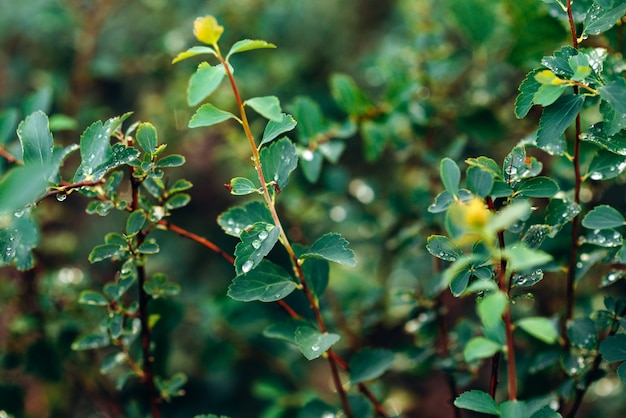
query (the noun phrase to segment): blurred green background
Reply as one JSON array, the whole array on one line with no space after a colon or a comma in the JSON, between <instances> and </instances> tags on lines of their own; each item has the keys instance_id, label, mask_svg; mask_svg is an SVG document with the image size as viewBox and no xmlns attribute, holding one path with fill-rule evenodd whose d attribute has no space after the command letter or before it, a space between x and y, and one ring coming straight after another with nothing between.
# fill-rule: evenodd
<instances>
[{"instance_id":1,"label":"blurred green background","mask_svg":"<svg viewBox=\"0 0 626 418\"><path fill-rule=\"evenodd\" d=\"M278 201L291 238L306 245L327 231L338 231L350 241L359 263L355 269L332 268L329 296L322 305L334 329L343 335L339 352L365 346L386 347L398 352L395 368L373 387L391 409L408 417L452 417L449 396L434 342L438 332L433 316L435 268L424 248L427 235L440 230L440 219L425 211L438 191L438 163L444 155L459 161L484 154L498 161L537 125L538 112L519 122L512 113L519 82L546 55L569 42L568 31L553 5L537 0L304 0L124 1L116 0L0 0L0 109L17 108L23 117L35 109L69 117L76 123L54 133L56 143L77 143L81 132L94 121L133 111L132 120L151 121L170 151L185 155L188 163L174 174L193 181L192 204L174 214L173 221L232 252L236 241L224 235L215 223L218 214L242 200L231 197L222 185L247 169L248 144L234 123L190 131L186 125L194 110L186 104L187 82L199 61L191 59L173 66L170 61L179 52L196 44L191 27L196 16L214 14L225 28L222 50L241 38L264 39L277 45L278 49L253 52L232 58L243 96L276 95L290 112L305 95L315 100L328 120L342 123L348 118L333 101L328 81L332 73L349 73L378 106L380 135L355 134L344 140L346 150L336 164L326 163L318 182L310 183L299 170ZM135 383L118 392L112 379L97 372L106 351L72 352L69 347L75 336L95 326L102 311L75 304L79 291L111 281L118 266L108 263L89 265L86 256L108 231L120 231L126 215L117 212L105 218L85 215L86 198L75 193L63 202L43 201L36 213L43 230L36 269L22 273L6 268L0 270L0 408L18 417L138 417L145 413L141 386ZM157 372L167 377L182 370L189 377L184 396L162 406L164 417L186 417L211 412L237 417L296 417L299 406L316 396L335 403L324 361L307 362L295 348L261 335L269 322L287 317L276 304L239 303L226 298L226 289L234 274L232 266L200 246L171 233L158 232L162 252L149 260L150 271L162 271L183 286L180 297L151 305L162 317L155 329ZM623 386L609 377L591 392L580 416L622 417L626 412ZM556 315L563 305L564 276L546 277L537 291L537 302L521 302L520 311ZM522 400L554 389L556 373L532 374L536 349L519 356ZM465 328L460 318L473 315L472 301L448 299L450 325L460 336ZM546 155L536 152L545 162L548 173L559 177L563 189L571 186L572 174L567 166L551 165ZM584 308L600 301L595 278L581 285L580 302ZM592 42L621 53L621 26ZM472 383L485 389L485 369L459 375L461 386ZM210 99L224 108L234 105L226 83ZM557 259L567 256L567 243L554 240L549 249ZM79 162L76 154L65 163L69 177ZM306 313L306 303L295 295L289 303ZM616 207L624 207L624 196L616 196ZM593 199L601 200L607 191L598 190ZM261 120L254 120L252 129L262 130ZM620 282L611 291L624 292Z\"/></svg>"}]
</instances>

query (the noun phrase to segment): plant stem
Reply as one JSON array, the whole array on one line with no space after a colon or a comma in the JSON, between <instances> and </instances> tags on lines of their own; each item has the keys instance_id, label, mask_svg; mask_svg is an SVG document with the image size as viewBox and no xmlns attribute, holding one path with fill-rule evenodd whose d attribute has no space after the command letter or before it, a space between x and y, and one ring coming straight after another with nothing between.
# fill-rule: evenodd
<instances>
[{"instance_id":1,"label":"plant stem","mask_svg":"<svg viewBox=\"0 0 626 418\"><path fill-rule=\"evenodd\" d=\"M220 248L215 244L207 239L196 234L186 230L174 224L169 221L163 219L158 221L158 224L178 234L202 245L208 248L219 255L231 264L234 264L234 258L229 254L225 251Z\"/></svg>"},{"instance_id":2,"label":"plant stem","mask_svg":"<svg viewBox=\"0 0 626 418\"><path fill-rule=\"evenodd\" d=\"M8 163L12 164L23 165L25 164L23 162L12 155L2 147L0 147L0 156L6 159Z\"/></svg>"},{"instance_id":3,"label":"plant stem","mask_svg":"<svg viewBox=\"0 0 626 418\"><path fill-rule=\"evenodd\" d=\"M308 284L302 269L300 262L293 249L278 216L273 198L270 194L269 188L263 173L259 152L249 125L244 105L240 95L232 73L229 68L228 64L223 57L217 45L214 45L216 52L218 58L222 64L228 78L238 106L242 125L250 146L252 153L254 167L257 173L264 199L270 212L276 228L279 228L280 241L287 252L291 260L295 274L299 281L316 319L320 332L327 333L327 329L321 313L317 299L313 294ZM349 418L354 418L348 401L347 396L340 379L332 348L329 348L327 354L334 386L341 400L345 414Z\"/></svg>"}]
</instances>

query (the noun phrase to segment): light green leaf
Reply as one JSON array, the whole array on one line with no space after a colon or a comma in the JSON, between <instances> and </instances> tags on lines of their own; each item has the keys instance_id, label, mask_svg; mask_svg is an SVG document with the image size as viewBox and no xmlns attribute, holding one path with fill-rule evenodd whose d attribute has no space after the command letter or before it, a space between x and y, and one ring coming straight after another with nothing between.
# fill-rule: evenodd
<instances>
[{"instance_id":1,"label":"light green leaf","mask_svg":"<svg viewBox=\"0 0 626 418\"><path fill-rule=\"evenodd\" d=\"M244 274L236 276L228 289L228 296L235 300L248 302L257 300L263 302L274 302L284 298L296 289L296 283L290 275L282 268L264 259L255 269Z\"/></svg>"},{"instance_id":2,"label":"light green leaf","mask_svg":"<svg viewBox=\"0 0 626 418\"><path fill-rule=\"evenodd\" d=\"M580 95L569 95L560 97L556 102L544 109L539 124L539 130L537 136L537 144L541 149L550 150L553 155L562 155L562 146L560 138L568 127L572 124L582 107L584 100L584 96Z\"/></svg>"},{"instance_id":3,"label":"light green leaf","mask_svg":"<svg viewBox=\"0 0 626 418\"><path fill-rule=\"evenodd\" d=\"M155 168L166 168L179 167L185 164L186 160L184 156L177 154L171 154L158 160L155 164Z\"/></svg>"},{"instance_id":4,"label":"light green leaf","mask_svg":"<svg viewBox=\"0 0 626 418\"><path fill-rule=\"evenodd\" d=\"M348 115L359 116L366 114L369 110L373 108L373 104L367 95L361 90L350 76L343 74L333 74L330 79L331 93L334 99L340 108L344 110Z\"/></svg>"},{"instance_id":5,"label":"light green leaf","mask_svg":"<svg viewBox=\"0 0 626 418\"><path fill-rule=\"evenodd\" d=\"M171 197L166 200L164 207L169 210L181 208L189 204L191 200L191 196L186 193L178 193Z\"/></svg>"},{"instance_id":6,"label":"light green leaf","mask_svg":"<svg viewBox=\"0 0 626 418\"><path fill-rule=\"evenodd\" d=\"M263 222L256 222L250 227L244 230L240 234L241 242L235 247L235 268L237 275L247 273L257 267L261 261L272 249L278 240L280 230L272 224Z\"/></svg>"},{"instance_id":7,"label":"light green leaf","mask_svg":"<svg viewBox=\"0 0 626 418\"><path fill-rule=\"evenodd\" d=\"M108 346L110 343L110 339L108 334L87 334L89 335L84 335L78 338L72 343L71 348L76 351L100 348Z\"/></svg>"},{"instance_id":8,"label":"light green leaf","mask_svg":"<svg viewBox=\"0 0 626 418\"><path fill-rule=\"evenodd\" d=\"M498 231L508 228L520 220L527 218L531 210L529 202L524 200L522 201L518 201L508 206L496 213L496 215L491 218L487 226L488 230L495 233Z\"/></svg>"},{"instance_id":9,"label":"light green leaf","mask_svg":"<svg viewBox=\"0 0 626 418\"><path fill-rule=\"evenodd\" d=\"M289 114L283 113L281 117L280 121L271 120L270 119L265 128L261 142L259 146L261 146L272 141L282 134L292 130L296 127L297 123L295 119Z\"/></svg>"},{"instance_id":10,"label":"light green leaf","mask_svg":"<svg viewBox=\"0 0 626 418\"><path fill-rule=\"evenodd\" d=\"M138 253L145 254L155 254L159 252L160 248L158 244L154 241L152 239L141 244L136 250Z\"/></svg>"},{"instance_id":11,"label":"light green leaf","mask_svg":"<svg viewBox=\"0 0 626 418\"><path fill-rule=\"evenodd\" d=\"M136 135L136 138L140 146L145 152L149 153L153 153L157 147L158 141L157 133L156 129L152 124L148 123L141 123L138 128Z\"/></svg>"},{"instance_id":12,"label":"light green leaf","mask_svg":"<svg viewBox=\"0 0 626 418\"><path fill-rule=\"evenodd\" d=\"M22 148L23 155L22 160L26 166L33 165L52 167L53 138L49 128L49 122L47 116L41 111L37 111L29 116L19 124L17 132Z\"/></svg>"},{"instance_id":13,"label":"light green leaf","mask_svg":"<svg viewBox=\"0 0 626 418\"><path fill-rule=\"evenodd\" d=\"M535 78L536 74L543 70L540 68L536 68L529 73L519 86L518 90L520 92L515 101L515 114L518 119L522 119L528 114L534 103L534 98L541 85Z\"/></svg>"},{"instance_id":14,"label":"light green leaf","mask_svg":"<svg viewBox=\"0 0 626 418\"><path fill-rule=\"evenodd\" d=\"M559 190L558 184L550 178L541 176L542 177L535 177L527 179L524 179L517 184L514 190L521 195L526 197L543 198L553 197Z\"/></svg>"},{"instance_id":15,"label":"light green leaf","mask_svg":"<svg viewBox=\"0 0 626 418\"><path fill-rule=\"evenodd\" d=\"M607 101L619 114L626 115L626 81L621 77L620 77L598 88L602 99ZM626 2L622 6L626 11Z\"/></svg>"},{"instance_id":16,"label":"light green leaf","mask_svg":"<svg viewBox=\"0 0 626 418\"><path fill-rule=\"evenodd\" d=\"M21 166L10 169L0 180L0 214L4 214L11 213L22 210L25 206L33 203L45 193L47 186L46 175L48 172L48 167L33 165L35 166Z\"/></svg>"},{"instance_id":17,"label":"light green leaf","mask_svg":"<svg viewBox=\"0 0 626 418\"><path fill-rule=\"evenodd\" d=\"M254 223L261 222L268 224L273 224L272 216L266 206L262 203L258 201L252 201L241 207L235 207L230 209L218 216L218 223L225 233L232 236L239 237L242 231L251 227Z\"/></svg>"},{"instance_id":18,"label":"light green leaf","mask_svg":"<svg viewBox=\"0 0 626 418\"><path fill-rule=\"evenodd\" d=\"M502 350L502 345L484 337L473 337L465 346L463 352L465 361L470 362L482 359L491 357L498 352Z\"/></svg>"},{"instance_id":19,"label":"light green leaf","mask_svg":"<svg viewBox=\"0 0 626 418\"><path fill-rule=\"evenodd\" d=\"M554 85L550 84L546 84L540 86L534 97L534 104L540 105L546 107L552 105L563 93L569 86L566 84L560 84Z\"/></svg>"},{"instance_id":20,"label":"light green leaf","mask_svg":"<svg viewBox=\"0 0 626 418\"><path fill-rule=\"evenodd\" d=\"M552 255L543 251L535 249L531 249L521 244L516 246L508 248L502 252L502 256L508 260L508 267L514 271L522 271L530 269L534 267L540 266L549 262L552 261Z\"/></svg>"},{"instance_id":21,"label":"light green leaf","mask_svg":"<svg viewBox=\"0 0 626 418\"><path fill-rule=\"evenodd\" d=\"M534 337L548 344L554 344L558 339L559 335L554 323L549 319L542 317L526 317L528 318L523 318L515 322L515 326L525 331Z\"/></svg>"},{"instance_id":22,"label":"light green leaf","mask_svg":"<svg viewBox=\"0 0 626 418\"><path fill-rule=\"evenodd\" d=\"M279 123L282 119L282 112L279 100L276 96L265 96L263 97L257 97L246 100L244 104L250 107L262 116L270 120L273 120Z\"/></svg>"},{"instance_id":23,"label":"light green leaf","mask_svg":"<svg viewBox=\"0 0 626 418\"><path fill-rule=\"evenodd\" d=\"M218 88L226 74L223 65L221 64L214 66L209 65L206 61L199 65L197 70L190 78L187 90L187 101L190 106L194 106L198 104L213 93Z\"/></svg>"},{"instance_id":24,"label":"light green leaf","mask_svg":"<svg viewBox=\"0 0 626 418\"><path fill-rule=\"evenodd\" d=\"M588 350L592 350L596 348L598 341L598 333L596 327L595 322L589 318L579 318L577 319L568 321L567 326L567 334L572 345Z\"/></svg>"},{"instance_id":25,"label":"light green leaf","mask_svg":"<svg viewBox=\"0 0 626 418\"><path fill-rule=\"evenodd\" d=\"M204 54L208 54L218 56L213 48L206 46L197 46L190 48L186 51L178 54L172 61L172 65L183 60L197 55Z\"/></svg>"},{"instance_id":26,"label":"light green leaf","mask_svg":"<svg viewBox=\"0 0 626 418\"><path fill-rule=\"evenodd\" d=\"M350 266L355 266L356 262L353 251L348 248L348 241L339 234L337 233L328 233L319 238L308 250L308 251L300 257L304 259L309 257L326 259L326 260Z\"/></svg>"},{"instance_id":27,"label":"light green leaf","mask_svg":"<svg viewBox=\"0 0 626 418\"><path fill-rule=\"evenodd\" d=\"M206 127L214 125L222 122L232 118L237 118L232 113L221 110L217 108L211 104L208 103L201 106L194 114L189 122L188 126L189 128Z\"/></svg>"},{"instance_id":28,"label":"light green leaf","mask_svg":"<svg viewBox=\"0 0 626 418\"><path fill-rule=\"evenodd\" d=\"M231 194L236 195L245 195L259 192L259 188L250 180L246 178L240 177L234 177L230 182L228 186Z\"/></svg>"},{"instance_id":29,"label":"light green leaf","mask_svg":"<svg viewBox=\"0 0 626 418\"><path fill-rule=\"evenodd\" d=\"M441 179L446 190L452 195L456 195L459 189L460 179L460 170L457 164L451 159L446 157L447 158L442 159L440 165L440 173Z\"/></svg>"},{"instance_id":30,"label":"light green leaf","mask_svg":"<svg viewBox=\"0 0 626 418\"><path fill-rule=\"evenodd\" d=\"M516 400L502 402L499 406L501 411L501 418L528 418L527 407L526 402Z\"/></svg>"},{"instance_id":31,"label":"light green leaf","mask_svg":"<svg viewBox=\"0 0 626 418\"><path fill-rule=\"evenodd\" d=\"M428 237L426 247L430 254L436 257L446 261L456 261L458 258L462 257L463 253L450 238L440 235L433 235Z\"/></svg>"},{"instance_id":32,"label":"light green leaf","mask_svg":"<svg viewBox=\"0 0 626 418\"><path fill-rule=\"evenodd\" d=\"M596 154L590 164L586 176L594 180L606 180L614 178L620 175L626 168L626 156L617 155L609 151L601 149Z\"/></svg>"},{"instance_id":33,"label":"light green leaf","mask_svg":"<svg viewBox=\"0 0 626 418\"><path fill-rule=\"evenodd\" d=\"M322 333L310 326L301 326L295 329L295 342L302 353L309 361L319 357L323 354L340 339L339 335L327 333Z\"/></svg>"},{"instance_id":34,"label":"light green leaf","mask_svg":"<svg viewBox=\"0 0 626 418\"><path fill-rule=\"evenodd\" d=\"M611 206L605 205L600 205L591 210L582 220L582 225L587 228L592 229L609 229L619 227L625 225L625 220L623 215Z\"/></svg>"},{"instance_id":35,"label":"light green leaf","mask_svg":"<svg viewBox=\"0 0 626 418\"><path fill-rule=\"evenodd\" d=\"M287 138L283 138L269 146L262 149L260 153L260 157L263 173L265 178L268 182L272 181L276 182L281 190L285 188L288 182L290 173L297 167L298 162L298 158L296 154L296 149L292 142Z\"/></svg>"},{"instance_id":36,"label":"light green leaf","mask_svg":"<svg viewBox=\"0 0 626 418\"><path fill-rule=\"evenodd\" d=\"M440 213L446 211L454 201L454 197L451 193L445 190L438 194L435 199L434 203L428 207L428 211L432 213Z\"/></svg>"},{"instance_id":37,"label":"light green leaf","mask_svg":"<svg viewBox=\"0 0 626 418\"><path fill-rule=\"evenodd\" d=\"M119 258L121 254L125 251L120 245L112 244L103 244L97 246L93 248L88 257L89 263L94 263L102 261L111 258Z\"/></svg>"},{"instance_id":38,"label":"light green leaf","mask_svg":"<svg viewBox=\"0 0 626 418\"><path fill-rule=\"evenodd\" d=\"M506 295L502 291L497 291L486 296L478 302L477 309L478 314L486 328L493 328L500 320L506 308L508 300Z\"/></svg>"},{"instance_id":39,"label":"light green leaf","mask_svg":"<svg viewBox=\"0 0 626 418\"><path fill-rule=\"evenodd\" d=\"M473 390L463 393L455 399L454 404L456 407L486 414L500 416L500 411L495 401L485 392L477 390Z\"/></svg>"},{"instance_id":40,"label":"light green leaf","mask_svg":"<svg viewBox=\"0 0 626 418\"><path fill-rule=\"evenodd\" d=\"M257 40L246 39L235 42L231 47L225 59L228 60L230 56L234 54L252 50L261 49L271 49L276 48L276 46L263 40Z\"/></svg>"},{"instance_id":41,"label":"light green leaf","mask_svg":"<svg viewBox=\"0 0 626 418\"><path fill-rule=\"evenodd\" d=\"M109 302L107 298L101 293L96 291L90 290L83 290L80 294L78 299L78 303L82 304L98 306L108 306Z\"/></svg>"},{"instance_id":42,"label":"light green leaf","mask_svg":"<svg viewBox=\"0 0 626 418\"><path fill-rule=\"evenodd\" d=\"M351 385L375 379L379 377L393 365L395 356L392 351L381 349L372 349L366 348L361 350L353 356L349 363L350 377L350 381Z\"/></svg>"}]
</instances>

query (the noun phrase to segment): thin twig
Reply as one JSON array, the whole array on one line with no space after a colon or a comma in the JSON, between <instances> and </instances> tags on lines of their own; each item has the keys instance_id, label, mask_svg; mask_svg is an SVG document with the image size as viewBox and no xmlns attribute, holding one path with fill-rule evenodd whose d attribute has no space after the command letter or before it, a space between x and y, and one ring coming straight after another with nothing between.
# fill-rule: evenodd
<instances>
[{"instance_id":1,"label":"thin twig","mask_svg":"<svg viewBox=\"0 0 626 418\"><path fill-rule=\"evenodd\" d=\"M15 157L11 154L4 148L0 146L0 156L6 159L10 164L23 165L24 165L23 161L20 160Z\"/></svg>"}]
</instances>

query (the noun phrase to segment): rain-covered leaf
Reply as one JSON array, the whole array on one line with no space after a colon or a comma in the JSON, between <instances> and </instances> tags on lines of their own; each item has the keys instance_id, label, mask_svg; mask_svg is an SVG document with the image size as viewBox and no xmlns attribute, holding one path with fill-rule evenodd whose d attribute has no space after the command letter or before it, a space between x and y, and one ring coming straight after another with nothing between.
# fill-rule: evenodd
<instances>
[{"instance_id":1,"label":"rain-covered leaf","mask_svg":"<svg viewBox=\"0 0 626 418\"><path fill-rule=\"evenodd\" d=\"M534 104L534 98L541 85L535 78L536 74L542 70L540 69L535 69L529 73L519 86L518 90L520 92L515 101L515 114L518 119L524 118L528 113Z\"/></svg>"},{"instance_id":2,"label":"rain-covered leaf","mask_svg":"<svg viewBox=\"0 0 626 418\"><path fill-rule=\"evenodd\" d=\"M280 122L283 114L281 108L279 100L276 96L265 96L263 97L257 97L246 100L244 104L250 107L262 116L268 119L273 121Z\"/></svg>"},{"instance_id":3,"label":"rain-covered leaf","mask_svg":"<svg viewBox=\"0 0 626 418\"><path fill-rule=\"evenodd\" d=\"M562 146L560 139L568 127L572 124L582 107L584 100L584 96L580 95L568 95L561 97L552 104L544 109L539 124L539 130L537 136L537 145L554 155L561 155L566 150L561 150Z\"/></svg>"},{"instance_id":4,"label":"rain-covered leaf","mask_svg":"<svg viewBox=\"0 0 626 418\"><path fill-rule=\"evenodd\" d=\"M529 287L534 285L543 279L544 273L542 269L536 269L530 271L518 273L514 274L511 279L514 286L519 287Z\"/></svg>"},{"instance_id":5,"label":"rain-covered leaf","mask_svg":"<svg viewBox=\"0 0 626 418\"><path fill-rule=\"evenodd\" d=\"M350 377L350 382L353 386L358 383L376 379L389 369L393 364L395 356L392 351L381 349L372 349L366 348L361 350L353 356L349 363Z\"/></svg>"},{"instance_id":6,"label":"rain-covered leaf","mask_svg":"<svg viewBox=\"0 0 626 418\"><path fill-rule=\"evenodd\" d=\"M282 134L292 130L296 127L297 123L295 119L290 114L283 113L280 120L269 120L265 128L260 145L261 146L272 141Z\"/></svg>"},{"instance_id":7,"label":"rain-covered leaf","mask_svg":"<svg viewBox=\"0 0 626 418\"><path fill-rule=\"evenodd\" d=\"M247 228L240 233L241 242L235 247L235 269L238 275L249 272L259 265L262 259L269 253L276 243L280 234L280 230L272 224L263 222L255 222L251 227Z\"/></svg>"},{"instance_id":8,"label":"rain-covered leaf","mask_svg":"<svg viewBox=\"0 0 626 418\"><path fill-rule=\"evenodd\" d=\"M568 321L567 328L567 333L571 344L577 347L589 350L595 349L597 345L598 339L595 322L589 318L580 318L578 319Z\"/></svg>"},{"instance_id":9,"label":"rain-covered leaf","mask_svg":"<svg viewBox=\"0 0 626 418\"><path fill-rule=\"evenodd\" d=\"M582 221L582 225L586 228L593 229L609 229L623 226L625 222L624 216L614 208L608 205L601 205L596 207L589 212L585 216Z\"/></svg>"},{"instance_id":10,"label":"rain-covered leaf","mask_svg":"<svg viewBox=\"0 0 626 418\"><path fill-rule=\"evenodd\" d=\"M618 334L611 336L607 337L600 345L599 351L605 361L612 362L621 361L626 360L626 334Z\"/></svg>"},{"instance_id":11,"label":"rain-covered leaf","mask_svg":"<svg viewBox=\"0 0 626 418\"><path fill-rule=\"evenodd\" d=\"M430 254L436 257L446 261L456 261L458 258L462 257L463 253L450 238L440 235L433 235L428 237L426 247Z\"/></svg>"},{"instance_id":12,"label":"rain-covered leaf","mask_svg":"<svg viewBox=\"0 0 626 418\"><path fill-rule=\"evenodd\" d=\"M228 294L231 298L239 301L248 302L256 300L263 302L274 302L284 298L296 289L296 283L290 275L281 267L264 259L255 269L236 277L228 288Z\"/></svg>"},{"instance_id":13,"label":"rain-covered leaf","mask_svg":"<svg viewBox=\"0 0 626 418\"><path fill-rule=\"evenodd\" d=\"M206 127L214 125L235 117L232 113L225 111L221 110L217 108L211 104L208 103L203 105L199 108L197 110L190 120L188 126L189 128Z\"/></svg>"},{"instance_id":14,"label":"rain-covered leaf","mask_svg":"<svg viewBox=\"0 0 626 418\"><path fill-rule=\"evenodd\" d=\"M323 354L340 339L340 335L329 333L322 333L310 326L301 326L295 329L295 340L296 344L302 353L309 361L319 357Z\"/></svg>"},{"instance_id":15,"label":"rain-covered leaf","mask_svg":"<svg viewBox=\"0 0 626 418\"><path fill-rule=\"evenodd\" d=\"M471 390L463 393L454 400L454 405L459 408L465 409L486 414L495 415L500 416L500 411L496 403L489 394L478 390Z\"/></svg>"},{"instance_id":16,"label":"rain-covered leaf","mask_svg":"<svg viewBox=\"0 0 626 418\"><path fill-rule=\"evenodd\" d=\"M581 36L590 35L597 35L610 29L623 17L626 12L626 3L618 2L614 8L608 10L602 7L597 3L592 5L587 14L584 21L583 31Z\"/></svg>"},{"instance_id":17,"label":"rain-covered leaf","mask_svg":"<svg viewBox=\"0 0 626 418\"><path fill-rule=\"evenodd\" d=\"M579 214L581 209L579 205L571 201L554 198L550 200L550 201L546 210L546 217L545 221L551 228L549 232L549 237L554 237L560 231L562 227L573 219Z\"/></svg>"},{"instance_id":18,"label":"rain-covered leaf","mask_svg":"<svg viewBox=\"0 0 626 418\"><path fill-rule=\"evenodd\" d=\"M558 338L558 332L553 322L547 318L541 317L527 317L516 321L515 326L525 331L534 337L548 344L554 344Z\"/></svg>"},{"instance_id":19,"label":"rain-covered leaf","mask_svg":"<svg viewBox=\"0 0 626 418\"><path fill-rule=\"evenodd\" d=\"M516 192L525 197L543 198L552 197L559 191L559 186L555 181L548 177L532 177L534 178L525 179L519 182L515 188Z\"/></svg>"},{"instance_id":20,"label":"rain-covered leaf","mask_svg":"<svg viewBox=\"0 0 626 418\"><path fill-rule=\"evenodd\" d=\"M621 77L619 77L614 80L598 88L599 91L602 98L608 102L619 114L626 115L626 81ZM626 3L621 6L626 11Z\"/></svg>"},{"instance_id":21,"label":"rain-covered leaf","mask_svg":"<svg viewBox=\"0 0 626 418\"><path fill-rule=\"evenodd\" d=\"M598 122L590 127L587 132L581 134L581 140L593 143L615 154L622 156L626 156L626 133L622 130L611 136L605 131L605 126L604 122Z\"/></svg>"},{"instance_id":22,"label":"rain-covered leaf","mask_svg":"<svg viewBox=\"0 0 626 418\"><path fill-rule=\"evenodd\" d=\"M262 149L260 153L260 159L264 176L267 182L273 181L276 182L281 190L285 188L288 182L290 173L297 167L298 161L296 153L296 149L292 142L287 138L283 138Z\"/></svg>"},{"instance_id":23,"label":"rain-covered leaf","mask_svg":"<svg viewBox=\"0 0 626 418\"><path fill-rule=\"evenodd\" d=\"M51 168L52 164L53 140L52 135L49 129L49 122L47 117L41 110L33 113L18 125L17 133L22 147L22 160L26 166L35 165Z\"/></svg>"},{"instance_id":24,"label":"rain-covered leaf","mask_svg":"<svg viewBox=\"0 0 626 418\"><path fill-rule=\"evenodd\" d=\"M617 155L601 148L596 154L590 164L586 175L593 180L606 180L614 178L620 175L626 168L626 156Z\"/></svg>"},{"instance_id":25,"label":"rain-covered leaf","mask_svg":"<svg viewBox=\"0 0 626 418\"><path fill-rule=\"evenodd\" d=\"M111 258L118 258L124 253L125 249L119 245L113 244L103 244L97 246L93 248L88 257L89 263L94 263L102 261Z\"/></svg>"},{"instance_id":26,"label":"rain-covered leaf","mask_svg":"<svg viewBox=\"0 0 626 418\"><path fill-rule=\"evenodd\" d=\"M579 238L579 242L604 247L618 247L622 245L624 240L622 236L619 232L612 229L594 229L596 230L589 231L586 235Z\"/></svg>"},{"instance_id":27,"label":"rain-covered leaf","mask_svg":"<svg viewBox=\"0 0 626 418\"><path fill-rule=\"evenodd\" d=\"M552 228L548 225L542 224L536 224L530 226L522 238L522 241L528 248L535 249L539 248L545 239L549 234Z\"/></svg>"},{"instance_id":28,"label":"rain-covered leaf","mask_svg":"<svg viewBox=\"0 0 626 418\"><path fill-rule=\"evenodd\" d=\"M218 223L225 233L232 236L239 237L241 232L251 227L254 223L261 222L269 224L273 224L272 216L266 206L262 203L258 201L251 201L241 207L235 207L230 209L218 216Z\"/></svg>"},{"instance_id":29,"label":"rain-covered leaf","mask_svg":"<svg viewBox=\"0 0 626 418\"><path fill-rule=\"evenodd\" d=\"M146 221L146 217L145 212L141 209L132 212L129 216L127 220L126 227L126 235L133 235L139 232L143 227Z\"/></svg>"},{"instance_id":30,"label":"rain-covered leaf","mask_svg":"<svg viewBox=\"0 0 626 418\"><path fill-rule=\"evenodd\" d=\"M83 290L80 294L78 299L78 303L82 304L98 306L108 306L109 302L107 298L101 293L93 290Z\"/></svg>"},{"instance_id":31,"label":"rain-covered leaf","mask_svg":"<svg viewBox=\"0 0 626 418\"><path fill-rule=\"evenodd\" d=\"M356 260L353 251L348 248L349 242L338 233L328 233L319 238L308 250L301 258L321 258L330 261L350 266L356 266Z\"/></svg>"},{"instance_id":32,"label":"rain-covered leaf","mask_svg":"<svg viewBox=\"0 0 626 418\"><path fill-rule=\"evenodd\" d=\"M198 67L195 73L190 78L187 91L187 101L190 106L195 106L201 102L209 96L218 88L226 73L222 64L212 66L206 62L202 62Z\"/></svg>"}]
</instances>

